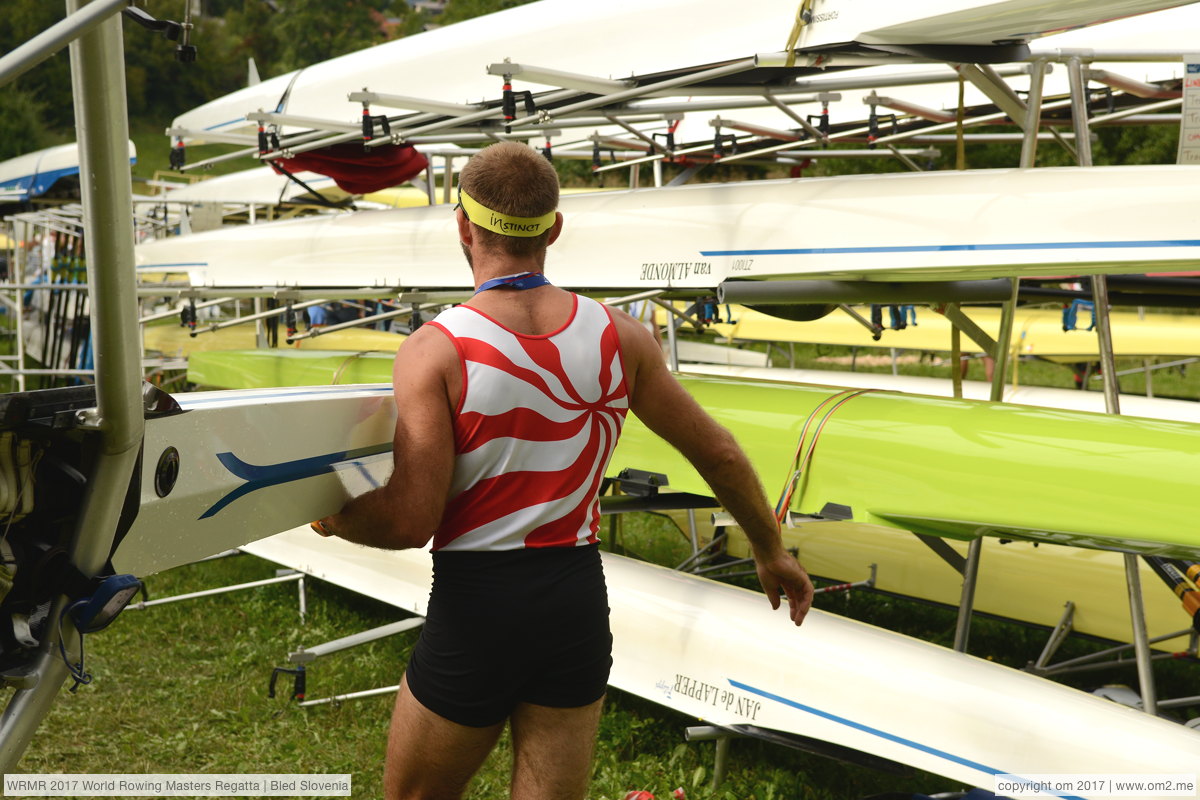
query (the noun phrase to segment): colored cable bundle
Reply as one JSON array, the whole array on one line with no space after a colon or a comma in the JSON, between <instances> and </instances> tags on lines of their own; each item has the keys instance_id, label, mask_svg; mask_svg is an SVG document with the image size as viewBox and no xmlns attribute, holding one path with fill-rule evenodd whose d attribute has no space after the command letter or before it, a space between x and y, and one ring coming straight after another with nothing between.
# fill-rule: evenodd
<instances>
[{"instance_id":1,"label":"colored cable bundle","mask_svg":"<svg viewBox=\"0 0 1200 800\"><path fill-rule=\"evenodd\" d=\"M851 399L866 393L877 391L873 389L865 389L853 390L847 389L831 396L822 401L807 417L799 439L793 461L793 471L785 485L775 509L777 521L782 525L787 510L806 470L812 460L816 445L825 425L835 412ZM806 448L805 443L809 429L818 415L821 417Z\"/></svg>"}]
</instances>

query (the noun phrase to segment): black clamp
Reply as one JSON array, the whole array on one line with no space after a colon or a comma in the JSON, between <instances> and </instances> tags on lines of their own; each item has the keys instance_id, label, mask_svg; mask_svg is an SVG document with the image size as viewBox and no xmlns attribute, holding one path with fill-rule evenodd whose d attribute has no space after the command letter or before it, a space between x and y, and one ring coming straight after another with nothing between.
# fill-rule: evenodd
<instances>
[{"instance_id":1,"label":"black clamp","mask_svg":"<svg viewBox=\"0 0 1200 800\"><path fill-rule=\"evenodd\" d=\"M197 50L195 46L190 43L190 36L194 26L191 21L191 2L185 4L185 17L182 23L169 20L158 20L142 9L131 5L122 10L123 15L147 29L161 34L164 38L178 43L175 50L175 59L184 63L191 63L196 60Z\"/></svg>"},{"instance_id":2,"label":"black clamp","mask_svg":"<svg viewBox=\"0 0 1200 800\"><path fill-rule=\"evenodd\" d=\"M738 146L737 137L732 134L721 134L719 128L714 136L713 153L714 160L722 158L726 155L725 144L728 141L730 149L730 154L736 154L738 151Z\"/></svg>"},{"instance_id":3,"label":"black clamp","mask_svg":"<svg viewBox=\"0 0 1200 800\"><path fill-rule=\"evenodd\" d=\"M286 307L284 315L286 334L289 340L296 335L298 329L297 316L292 301L288 301Z\"/></svg>"},{"instance_id":4,"label":"black clamp","mask_svg":"<svg viewBox=\"0 0 1200 800\"><path fill-rule=\"evenodd\" d=\"M652 133L651 140L656 140L660 137L664 137L664 149L667 154L673 153L675 146L674 130L669 130L666 132L658 132ZM652 147L652 155L654 151Z\"/></svg>"},{"instance_id":5,"label":"black clamp","mask_svg":"<svg viewBox=\"0 0 1200 800\"><path fill-rule=\"evenodd\" d=\"M294 676L292 693L290 699L302 701L306 698L306 671L304 665L300 665L295 668L277 667L273 669L269 683L268 692L268 697L273 699L276 695L276 682L280 673L290 674Z\"/></svg>"},{"instance_id":6,"label":"black clamp","mask_svg":"<svg viewBox=\"0 0 1200 800\"><path fill-rule=\"evenodd\" d=\"M391 137L390 121L386 115L371 115L368 108L364 107L362 118L362 140L365 144L371 141L375 138L375 125L379 126L384 136Z\"/></svg>"},{"instance_id":7,"label":"black clamp","mask_svg":"<svg viewBox=\"0 0 1200 800\"><path fill-rule=\"evenodd\" d=\"M504 75L502 102L502 113L505 124L505 133L511 133L511 123L516 117L516 102L518 98L522 98L526 115L531 117L538 112L532 96L532 92L528 90L517 92L512 89L511 80L511 75Z\"/></svg>"},{"instance_id":8,"label":"black clamp","mask_svg":"<svg viewBox=\"0 0 1200 800\"><path fill-rule=\"evenodd\" d=\"M180 310L180 326L188 328L194 334L197 322L197 311L194 298L191 298L185 307Z\"/></svg>"}]
</instances>

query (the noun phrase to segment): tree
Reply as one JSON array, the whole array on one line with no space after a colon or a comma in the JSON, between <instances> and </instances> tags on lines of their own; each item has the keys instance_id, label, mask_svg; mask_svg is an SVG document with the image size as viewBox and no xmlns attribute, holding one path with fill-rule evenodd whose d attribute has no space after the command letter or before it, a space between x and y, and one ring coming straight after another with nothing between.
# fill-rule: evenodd
<instances>
[{"instance_id":1,"label":"tree","mask_svg":"<svg viewBox=\"0 0 1200 800\"><path fill-rule=\"evenodd\" d=\"M442 15L436 19L442 26L526 4L533 0L449 0L446 8Z\"/></svg>"},{"instance_id":2,"label":"tree","mask_svg":"<svg viewBox=\"0 0 1200 800\"><path fill-rule=\"evenodd\" d=\"M46 123L45 116L46 104L38 101L35 96L28 92L8 87L0 95L0 160L5 160L63 142L65 138L52 132Z\"/></svg>"},{"instance_id":3,"label":"tree","mask_svg":"<svg viewBox=\"0 0 1200 800\"><path fill-rule=\"evenodd\" d=\"M271 73L278 74L291 71L387 41L387 34L373 14L373 6L362 0L288 0L274 20L275 37L279 46L279 54Z\"/></svg>"}]
</instances>

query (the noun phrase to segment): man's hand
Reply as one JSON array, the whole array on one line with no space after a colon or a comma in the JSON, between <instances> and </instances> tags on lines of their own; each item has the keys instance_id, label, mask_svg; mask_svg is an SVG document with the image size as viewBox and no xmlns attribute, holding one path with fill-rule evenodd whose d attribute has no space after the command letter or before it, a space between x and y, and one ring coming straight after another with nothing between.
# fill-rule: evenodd
<instances>
[{"instance_id":1,"label":"man's hand","mask_svg":"<svg viewBox=\"0 0 1200 800\"><path fill-rule=\"evenodd\" d=\"M780 589L786 594L789 604L789 616L796 626L800 625L811 607L814 595L814 589L808 574L790 554L781 550L774 556L767 558L755 557L757 573L761 584L771 603L773 610L780 607Z\"/></svg>"}]
</instances>

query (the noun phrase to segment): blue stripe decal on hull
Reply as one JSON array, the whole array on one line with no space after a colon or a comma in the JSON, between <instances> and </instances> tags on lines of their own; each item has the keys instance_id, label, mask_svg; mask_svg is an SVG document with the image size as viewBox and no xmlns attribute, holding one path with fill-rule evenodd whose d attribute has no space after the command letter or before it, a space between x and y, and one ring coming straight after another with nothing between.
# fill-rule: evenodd
<instances>
[{"instance_id":1,"label":"blue stripe decal on hull","mask_svg":"<svg viewBox=\"0 0 1200 800\"><path fill-rule=\"evenodd\" d=\"M1143 241L1078 242L1024 243L939 245L799 248L701 251L701 255L708 257L729 256L807 255L875 254L973 251L978 252L1007 251L1102 249L1200 247L1200 240L1147 240Z\"/></svg>"},{"instance_id":2,"label":"blue stripe decal on hull","mask_svg":"<svg viewBox=\"0 0 1200 800\"><path fill-rule=\"evenodd\" d=\"M1009 775L1013 773L988 766L980 763L867 725L772 693L729 678L729 683L736 688L805 712L905 746L970 768L991 775ZM1072 795L1057 795L1067 800L1084 800L1086 799Z\"/></svg>"},{"instance_id":3,"label":"blue stripe decal on hull","mask_svg":"<svg viewBox=\"0 0 1200 800\"><path fill-rule=\"evenodd\" d=\"M359 459L388 452L392 449L392 443L388 442L367 447L310 457L277 464L258 466L243 461L231 452L217 453L217 458L231 473L247 482L228 493L201 515L199 519L212 517L236 500L257 490L334 471L341 464L352 463Z\"/></svg>"}]
</instances>

